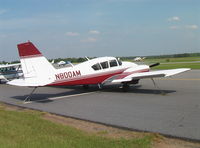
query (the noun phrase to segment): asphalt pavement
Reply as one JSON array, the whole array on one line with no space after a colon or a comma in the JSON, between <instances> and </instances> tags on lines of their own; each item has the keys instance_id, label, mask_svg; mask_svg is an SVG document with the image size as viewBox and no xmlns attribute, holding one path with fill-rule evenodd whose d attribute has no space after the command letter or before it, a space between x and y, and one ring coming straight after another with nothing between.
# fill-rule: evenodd
<instances>
[{"instance_id":1,"label":"asphalt pavement","mask_svg":"<svg viewBox=\"0 0 200 148\"><path fill-rule=\"evenodd\" d=\"M139 84L131 87L131 88L128 92L124 92L117 86L107 86L101 90L100 90L95 86L88 90L84 90L81 86L65 87L46 87L38 88L35 93L31 97L31 101L23 105L23 101L32 90L32 88L11 86L4 84L0 84L0 101L11 104L53 113L65 116L72 117L115 126L134 130L154 132L166 135L200 141L200 70L194 70L177 75L170 78L154 79L158 87L155 88L151 80L141 80Z\"/></svg>"}]
</instances>

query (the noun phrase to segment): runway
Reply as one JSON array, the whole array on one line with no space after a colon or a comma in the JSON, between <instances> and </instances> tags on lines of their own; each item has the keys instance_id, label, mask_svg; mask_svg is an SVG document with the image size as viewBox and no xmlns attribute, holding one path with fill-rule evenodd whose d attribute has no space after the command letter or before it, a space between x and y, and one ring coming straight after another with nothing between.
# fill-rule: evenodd
<instances>
[{"instance_id":1,"label":"runway","mask_svg":"<svg viewBox=\"0 0 200 148\"><path fill-rule=\"evenodd\" d=\"M32 101L25 104L22 103L26 96L31 92L32 88L10 86L5 84L0 84L0 101L7 103L48 112L95 122L126 128L134 130L155 132L167 135L200 141L200 70L194 70L177 75L170 78L154 79L160 89L155 88L151 80L141 80L139 85L133 86L128 92L124 92L119 88L115 86L108 86L100 91L97 87L93 87L87 91L78 86L79 87L46 87L38 88L31 98Z\"/></svg>"}]
</instances>

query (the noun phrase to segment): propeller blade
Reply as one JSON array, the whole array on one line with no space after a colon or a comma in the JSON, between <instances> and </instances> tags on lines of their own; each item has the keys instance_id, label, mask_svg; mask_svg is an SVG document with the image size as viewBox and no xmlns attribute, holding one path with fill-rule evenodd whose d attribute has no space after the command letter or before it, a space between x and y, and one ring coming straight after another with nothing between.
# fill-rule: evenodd
<instances>
[{"instance_id":1,"label":"propeller blade","mask_svg":"<svg viewBox=\"0 0 200 148\"><path fill-rule=\"evenodd\" d=\"M154 67L160 65L160 63L156 63L149 66L150 67Z\"/></svg>"}]
</instances>

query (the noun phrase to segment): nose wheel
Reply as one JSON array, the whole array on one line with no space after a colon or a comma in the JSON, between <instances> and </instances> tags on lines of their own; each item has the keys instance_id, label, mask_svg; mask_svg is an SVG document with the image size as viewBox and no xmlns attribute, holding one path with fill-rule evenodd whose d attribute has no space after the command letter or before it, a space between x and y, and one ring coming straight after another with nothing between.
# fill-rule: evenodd
<instances>
[{"instance_id":1,"label":"nose wheel","mask_svg":"<svg viewBox=\"0 0 200 148\"><path fill-rule=\"evenodd\" d=\"M162 95L166 95L166 93L160 89L156 83L155 82L153 78L151 78L152 81L154 85L154 87L158 89L158 91L159 89Z\"/></svg>"}]
</instances>

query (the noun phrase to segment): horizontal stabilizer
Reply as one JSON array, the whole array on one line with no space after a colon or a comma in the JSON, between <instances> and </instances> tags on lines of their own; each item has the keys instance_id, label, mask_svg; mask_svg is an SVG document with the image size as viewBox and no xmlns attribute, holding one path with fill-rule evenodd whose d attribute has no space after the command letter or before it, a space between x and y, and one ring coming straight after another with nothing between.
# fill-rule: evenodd
<instances>
[{"instance_id":1,"label":"horizontal stabilizer","mask_svg":"<svg viewBox=\"0 0 200 148\"><path fill-rule=\"evenodd\" d=\"M18 79L12 80L8 82L7 83L7 84L17 86L26 86L35 87L44 86L50 83L49 81L44 82L46 81L41 81L35 78L27 78L25 79Z\"/></svg>"}]
</instances>

